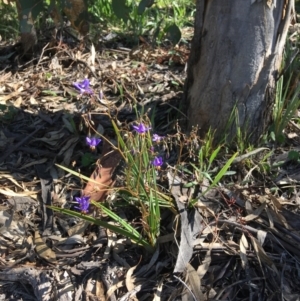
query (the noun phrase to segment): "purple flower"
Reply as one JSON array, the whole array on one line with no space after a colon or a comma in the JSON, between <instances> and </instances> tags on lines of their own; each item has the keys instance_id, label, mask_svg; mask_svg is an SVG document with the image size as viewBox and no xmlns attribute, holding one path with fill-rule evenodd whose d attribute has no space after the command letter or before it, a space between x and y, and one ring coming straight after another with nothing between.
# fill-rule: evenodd
<instances>
[{"instance_id":1,"label":"purple flower","mask_svg":"<svg viewBox=\"0 0 300 301\"><path fill-rule=\"evenodd\" d=\"M139 134L143 134L149 130L150 129L152 128L150 127L146 127L145 124L141 123L137 126L133 126L133 127Z\"/></svg>"},{"instance_id":2,"label":"purple flower","mask_svg":"<svg viewBox=\"0 0 300 301\"><path fill-rule=\"evenodd\" d=\"M90 82L88 79L85 79L81 82L74 83L72 84L76 87L75 88L79 90L81 94L87 93L85 94L91 94L93 93L90 87L89 88Z\"/></svg>"},{"instance_id":3,"label":"purple flower","mask_svg":"<svg viewBox=\"0 0 300 301\"><path fill-rule=\"evenodd\" d=\"M86 137L86 142L88 146L89 144L89 147L93 150L95 149L97 145L101 142L101 139L99 138L90 137Z\"/></svg>"},{"instance_id":4,"label":"purple flower","mask_svg":"<svg viewBox=\"0 0 300 301\"><path fill-rule=\"evenodd\" d=\"M163 161L162 157L154 157L154 160L150 163L153 163L151 164L158 168L160 168L162 166L163 162Z\"/></svg>"},{"instance_id":5,"label":"purple flower","mask_svg":"<svg viewBox=\"0 0 300 301\"><path fill-rule=\"evenodd\" d=\"M152 139L152 141L157 142L161 142L159 141L165 137L162 136L157 135L159 134L153 134Z\"/></svg>"},{"instance_id":6,"label":"purple flower","mask_svg":"<svg viewBox=\"0 0 300 301\"><path fill-rule=\"evenodd\" d=\"M87 213L88 211L88 210L90 203L90 197L88 196L83 196L81 197L75 197L76 202L80 205L79 206L75 206L74 208L79 210L84 213Z\"/></svg>"}]
</instances>

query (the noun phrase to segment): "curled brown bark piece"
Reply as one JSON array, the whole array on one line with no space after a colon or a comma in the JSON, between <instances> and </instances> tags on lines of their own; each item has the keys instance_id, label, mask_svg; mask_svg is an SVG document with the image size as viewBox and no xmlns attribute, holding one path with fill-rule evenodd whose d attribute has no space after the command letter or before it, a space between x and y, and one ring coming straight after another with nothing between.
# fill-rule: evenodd
<instances>
[{"instance_id":1,"label":"curled brown bark piece","mask_svg":"<svg viewBox=\"0 0 300 301\"><path fill-rule=\"evenodd\" d=\"M122 157L119 151L115 149L112 149L111 145L106 141L104 141L103 150L103 154L100 159L100 164L96 168L90 177L91 181L89 181L83 191L82 195L86 196L90 196L92 201L102 201L111 187L113 187L114 182L113 175L116 168L119 164Z\"/></svg>"}]
</instances>

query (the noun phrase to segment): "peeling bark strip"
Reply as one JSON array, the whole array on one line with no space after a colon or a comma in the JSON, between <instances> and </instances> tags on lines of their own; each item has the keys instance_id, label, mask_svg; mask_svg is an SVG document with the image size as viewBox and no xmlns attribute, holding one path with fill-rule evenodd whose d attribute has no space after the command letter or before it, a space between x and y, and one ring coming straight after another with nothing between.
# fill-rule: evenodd
<instances>
[{"instance_id":1,"label":"peeling bark strip","mask_svg":"<svg viewBox=\"0 0 300 301\"><path fill-rule=\"evenodd\" d=\"M238 126L246 130L252 142L256 142L269 124L271 116L271 109L274 102L276 77L281 64L283 51L291 16L291 12L294 5L294 0L277 0L269 1L247 0L243 1L237 0L226 1L220 0L197 0L197 9L195 25L195 32L189 62L185 96L188 108L188 127L199 125L201 135L205 135L210 127L216 130L216 138L224 137L224 130L228 122L229 117L235 106L237 106L239 122ZM234 124L226 133L231 140L236 134L236 125Z\"/></svg>"},{"instance_id":2,"label":"peeling bark strip","mask_svg":"<svg viewBox=\"0 0 300 301\"><path fill-rule=\"evenodd\" d=\"M181 229L179 250L174 271L174 273L182 273L188 268L188 264L192 257L193 253L193 249L195 244L195 240L197 236L203 229L202 218L198 211L194 209L188 210L187 206L187 202L189 198L189 190L188 188L183 188L184 182L179 178L173 174L169 172L167 176L168 177L169 185L171 188L171 193L175 200L180 214L181 222ZM191 191L190 195L194 195Z\"/></svg>"},{"instance_id":3,"label":"peeling bark strip","mask_svg":"<svg viewBox=\"0 0 300 301\"><path fill-rule=\"evenodd\" d=\"M89 181L83 191L82 195L86 196L90 196L92 201L103 201L105 197L109 191L113 186L114 182L114 172L116 168L120 162L122 157L118 150L113 150L108 142L104 140L103 150L103 154L100 160L100 166L96 167L90 178L93 181ZM96 185L95 181L98 183Z\"/></svg>"}]
</instances>

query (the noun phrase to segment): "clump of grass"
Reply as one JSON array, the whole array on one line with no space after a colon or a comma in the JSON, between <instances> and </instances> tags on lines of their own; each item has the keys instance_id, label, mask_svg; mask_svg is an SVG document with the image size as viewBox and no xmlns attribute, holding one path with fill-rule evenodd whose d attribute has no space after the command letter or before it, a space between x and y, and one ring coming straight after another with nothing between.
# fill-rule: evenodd
<instances>
[{"instance_id":1,"label":"clump of grass","mask_svg":"<svg viewBox=\"0 0 300 301\"><path fill-rule=\"evenodd\" d=\"M288 38L285 47L284 57L282 69L279 74L279 78L277 79L276 90L276 94L275 101L272 113L273 122L270 128L270 135L272 140L276 142L281 144L285 142L285 138L284 131L290 121L295 118L295 114L300 105L300 99L299 95L300 91L300 87L299 83L300 75L299 69L300 65L299 48L298 50L299 36L298 41L295 46Z\"/></svg>"},{"instance_id":2,"label":"clump of grass","mask_svg":"<svg viewBox=\"0 0 300 301\"><path fill-rule=\"evenodd\" d=\"M275 141L282 143L286 140L285 139L283 132L286 127L291 119L293 118L296 111L300 105L300 99L299 95L300 89L300 84L296 87L292 88L290 87L291 81L293 74L291 74L288 79L285 87L284 84L284 75L278 80L276 90L276 97L274 106L273 111L273 125L271 128L271 138Z\"/></svg>"},{"instance_id":3,"label":"clump of grass","mask_svg":"<svg viewBox=\"0 0 300 301\"><path fill-rule=\"evenodd\" d=\"M154 2L142 0L96 0L87 2L89 14L88 21L93 24L97 24L97 27L93 26L92 35L99 35L99 22L104 30L114 31L124 35L130 36L134 38L135 42L138 42L140 36L145 35L150 37L155 42L160 42L167 37L175 36L175 45L180 39L181 35L178 35L179 29L188 26L192 26L193 22L193 15L195 11L195 6L194 1L188 0L161 0ZM0 34L3 39L16 38L19 34L19 23L16 5L12 2L8 4L1 2L0 7L3 17L0 27ZM44 11L49 7L49 1L44 1L45 6ZM36 21L42 23L42 19Z\"/></svg>"},{"instance_id":4,"label":"clump of grass","mask_svg":"<svg viewBox=\"0 0 300 301\"><path fill-rule=\"evenodd\" d=\"M150 36L156 42L160 42L169 34L170 36L169 27L176 23L177 28L182 28L185 26L192 26L193 22L193 17L195 10L195 3L190 0L177 0L173 1L169 0L149 1L146 4L145 0L115 0L111 1L105 0L95 0L89 7L89 11L94 17L94 19L108 27L105 29L112 29L120 34L130 34L134 36L136 41L138 41L138 37L144 35Z\"/></svg>"},{"instance_id":5,"label":"clump of grass","mask_svg":"<svg viewBox=\"0 0 300 301\"><path fill-rule=\"evenodd\" d=\"M215 140L213 131L211 129L201 141L194 130L190 138L186 137L186 141L191 141L191 143L197 146L190 155L191 160L185 163L181 163L178 167L178 169L190 175L191 180L184 186L189 187L200 185L203 189L200 193L201 196L205 196L211 189L215 187L219 184L223 177L229 174L234 174L228 170L238 154L237 152L230 156L228 160L225 161L224 165L220 166L220 162L224 161L225 147L221 144L217 146L214 145ZM208 184L202 184L208 180ZM195 150L198 148L198 151Z\"/></svg>"},{"instance_id":6,"label":"clump of grass","mask_svg":"<svg viewBox=\"0 0 300 301\"><path fill-rule=\"evenodd\" d=\"M159 175L164 165L165 165L163 155L159 154L159 145L164 138L156 134L151 134L151 127L149 121L140 120L139 124L133 126L133 131L127 131L123 136L113 121L113 125L118 139L120 150L126 163L126 170L125 175L126 188L119 190L119 194L125 201L138 207L142 216L143 236L148 236L149 243L154 246L160 233L161 209L163 207L173 208L172 199L168 196L160 191L158 184Z\"/></svg>"},{"instance_id":7,"label":"clump of grass","mask_svg":"<svg viewBox=\"0 0 300 301\"><path fill-rule=\"evenodd\" d=\"M5 40L14 39L14 40L18 37L19 33L19 25L17 11L15 3L10 2L9 4L5 4L2 0L0 3L0 9L2 14L0 28L0 40Z\"/></svg>"}]
</instances>

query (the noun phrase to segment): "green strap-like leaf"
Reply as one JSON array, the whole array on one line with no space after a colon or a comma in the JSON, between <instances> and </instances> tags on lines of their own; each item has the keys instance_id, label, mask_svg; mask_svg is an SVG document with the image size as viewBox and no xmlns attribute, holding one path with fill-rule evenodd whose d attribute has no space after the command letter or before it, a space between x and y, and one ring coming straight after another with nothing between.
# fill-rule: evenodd
<instances>
[{"instance_id":1,"label":"green strap-like leaf","mask_svg":"<svg viewBox=\"0 0 300 301\"><path fill-rule=\"evenodd\" d=\"M181 32L178 26L175 23L167 27L165 31L168 39L175 45L178 44L181 38Z\"/></svg>"},{"instance_id":2,"label":"green strap-like leaf","mask_svg":"<svg viewBox=\"0 0 300 301\"><path fill-rule=\"evenodd\" d=\"M64 209L53 206L49 206L49 208L55 211L66 214L70 216L77 217L82 219L90 223L92 223L96 225L101 226L114 232L129 238L136 243L141 245L145 247L148 251L153 251L152 247L150 246L148 242L143 239L138 233L138 235L130 230L124 229L121 227L116 226L111 224L92 217L88 215L83 214L79 212L73 211L68 209Z\"/></svg>"},{"instance_id":3,"label":"green strap-like leaf","mask_svg":"<svg viewBox=\"0 0 300 301\"><path fill-rule=\"evenodd\" d=\"M145 12L146 8L147 8L151 7L154 3L154 0L141 0L138 6L138 14L141 15Z\"/></svg>"},{"instance_id":4,"label":"green strap-like leaf","mask_svg":"<svg viewBox=\"0 0 300 301\"><path fill-rule=\"evenodd\" d=\"M126 5L126 0L112 0L112 8L114 13L117 17L117 18L121 19L126 23L129 19L130 8Z\"/></svg>"}]
</instances>

